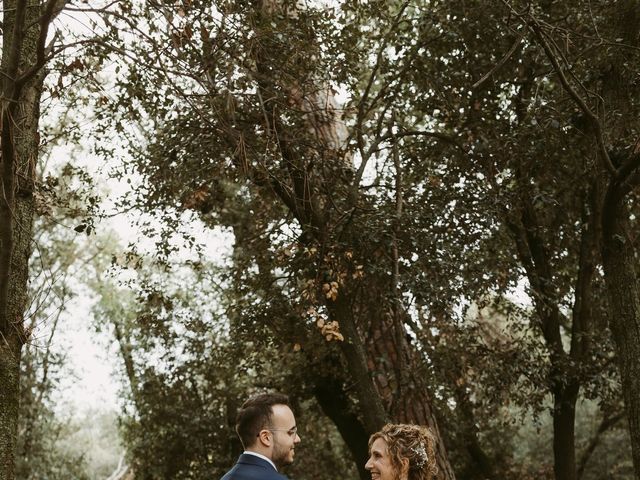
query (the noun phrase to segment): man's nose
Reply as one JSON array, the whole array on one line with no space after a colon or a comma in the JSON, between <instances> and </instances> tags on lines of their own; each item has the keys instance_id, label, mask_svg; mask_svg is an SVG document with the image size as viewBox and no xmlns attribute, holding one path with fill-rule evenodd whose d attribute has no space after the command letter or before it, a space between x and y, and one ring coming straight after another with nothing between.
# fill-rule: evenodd
<instances>
[{"instance_id":1,"label":"man's nose","mask_svg":"<svg viewBox=\"0 0 640 480\"><path fill-rule=\"evenodd\" d=\"M297 432L294 439L294 443L296 443L296 444L301 442L301 439Z\"/></svg>"},{"instance_id":2,"label":"man's nose","mask_svg":"<svg viewBox=\"0 0 640 480\"><path fill-rule=\"evenodd\" d=\"M365 469L367 470L370 470L372 467L371 463L371 459L370 457L365 465Z\"/></svg>"}]
</instances>

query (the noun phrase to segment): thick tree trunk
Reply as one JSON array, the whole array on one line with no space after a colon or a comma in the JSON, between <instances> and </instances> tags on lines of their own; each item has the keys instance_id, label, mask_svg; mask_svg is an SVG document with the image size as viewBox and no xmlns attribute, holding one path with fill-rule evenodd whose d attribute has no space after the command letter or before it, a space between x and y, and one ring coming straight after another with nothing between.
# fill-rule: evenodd
<instances>
[{"instance_id":1,"label":"thick tree trunk","mask_svg":"<svg viewBox=\"0 0 640 480\"><path fill-rule=\"evenodd\" d=\"M635 266L637 261L634 248L626 227L628 212L622 202L609 202L605 207L603 214L603 238L602 257L610 309L610 326L616 346L618 362L621 374L623 395L628 418L634 466L636 477L640 479L640 296L638 290L638 279Z\"/></svg>"},{"instance_id":2,"label":"thick tree trunk","mask_svg":"<svg viewBox=\"0 0 640 480\"><path fill-rule=\"evenodd\" d=\"M610 112L610 118L605 118L608 137L617 140L617 144L626 143L628 147L620 166L615 164L616 172L611 174L603 204L602 217L602 257L605 281L609 303L609 324L616 347L617 360L621 375L623 396L629 425L633 460L636 478L640 479L640 292L636 267L638 259L637 253L629 227L630 212L627 206L627 195L633 185L637 188L637 177L640 152L637 143L638 113L637 102L638 88L635 79L638 73L627 65L628 53L625 49L615 49L602 67L602 95L605 111ZM638 48L640 42L640 2L636 0L624 0L615 3L611 20L615 26L616 36L624 43Z\"/></svg>"},{"instance_id":3,"label":"thick tree trunk","mask_svg":"<svg viewBox=\"0 0 640 480\"><path fill-rule=\"evenodd\" d=\"M28 261L31 250L31 231L33 216L33 207L30 196L19 197L14 204L12 220L14 225L13 234L13 246L11 258L11 268L9 274L8 302L6 310L3 312L4 326L0 340L0 480L14 480L14 465L17 434L19 402L19 378L21 351L26 338L23 322L23 318L27 300Z\"/></svg>"},{"instance_id":4,"label":"thick tree trunk","mask_svg":"<svg viewBox=\"0 0 640 480\"><path fill-rule=\"evenodd\" d=\"M39 105L44 73L38 69L37 47L40 36L40 20L42 12L39 2L6 1L4 5L3 28L3 47L1 71L1 148L0 169L2 177L2 194L0 198L0 480L13 480L15 473L15 453L18 421L20 360L22 347L27 338L23 319L27 301L28 264L31 248L34 207L33 196L35 172L39 141L38 136ZM26 71L32 72L27 76L23 76Z\"/></svg>"},{"instance_id":5,"label":"thick tree trunk","mask_svg":"<svg viewBox=\"0 0 640 480\"><path fill-rule=\"evenodd\" d=\"M396 321L386 295L375 286L385 285L384 279L370 279L372 283L360 289L360 296L354 293L339 295L331 311L333 320L337 320L346 337L342 349L348 361L351 375L356 385L362 415L366 419L365 426L372 433L386 422L421 424L429 427L435 436L438 471L437 479L448 480L455 478L438 425L427 386L420 374L418 354L409 343L405 334L398 337Z\"/></svg>"},{"instance_id":6,"label":"thick tree trunk","mask_svg":"<svg viewBox=\"0 0 640 480\"><path fill-rule=\"evenodd\" d=\"M438 467L438 479L456 479L449 461L443 439L438 426L429 391L420 371L417 353L409 343L406 335L402 335L399 346L393 315L390 313L372 318L367 342L369 369L374 375L375 383L383 402L387 407L390 415L395 422L427 425L436 437L436 459ZM383 305L377 307L382 309Z\"/></svg>"}]
</instances>

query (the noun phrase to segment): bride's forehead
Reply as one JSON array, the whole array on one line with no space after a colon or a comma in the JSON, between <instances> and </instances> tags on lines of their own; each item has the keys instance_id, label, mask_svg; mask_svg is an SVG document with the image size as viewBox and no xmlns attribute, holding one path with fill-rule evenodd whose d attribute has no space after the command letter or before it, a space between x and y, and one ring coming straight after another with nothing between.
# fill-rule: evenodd
<instances>
[{"instance_id":1,"label":"bride's forehead","mask_svg":"<svg viewBox=\"0 0 640 480\"><path fill-rule=\"evenodd\" d=\"M388 449L387 446L387 442L382 438L379 438L375 439L371 446L371 452L384 453L386 453Z\"/></svg>"}]
</instances>

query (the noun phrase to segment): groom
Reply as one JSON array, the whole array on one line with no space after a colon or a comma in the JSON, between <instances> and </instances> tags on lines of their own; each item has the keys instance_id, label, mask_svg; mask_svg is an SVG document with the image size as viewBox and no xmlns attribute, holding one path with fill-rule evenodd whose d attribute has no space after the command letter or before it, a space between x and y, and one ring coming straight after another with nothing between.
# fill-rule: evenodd
<instances>
[{"instance_id":1,"label":"groom","mask_svg":"<svg viewBox=\"0 0 640 480\"><path fill-rule=\"evenodd\" d=\"M300 441L298 434L294 415L289 405L289 401L286 395L273 393L258 395L247 400L242 406L237 417L236 430L245 450L233 468L223 476L221 480L287 480L285 476L278 473L281 468L292 463L294 459L294 448Z\"/></svg>"}]
</instances>

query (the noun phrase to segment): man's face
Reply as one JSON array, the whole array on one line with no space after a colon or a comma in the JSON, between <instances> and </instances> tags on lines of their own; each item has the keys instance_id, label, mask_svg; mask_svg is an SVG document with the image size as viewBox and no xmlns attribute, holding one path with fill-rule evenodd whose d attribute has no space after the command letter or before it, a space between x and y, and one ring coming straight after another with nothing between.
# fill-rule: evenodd
<instances>
[{"instance_id":1,"label":"man's face","mask_svg":"<svg viewBox=\"0 0 640 480\"><path fill-rule=\"evenodd\" d=\"M297 433L297 429L294 415L290 408L285 405L274 405L272 408L271 425L269 429L272 433L273 437L273 448L271 458L279 471L281 467L294 463L294 448L301 440Z\"/></svg>"},{"instance_id":2,"label":"man's face","mask_svg":"<svg viewBox=\"0 0 640 480\"><path fill-rule=\"evenodd\" d=\"M392 465L386 441L381 438L377 438L373 443L371 447L369 459L365 465L365 469L371 473L372 480L394 480L394 469Z\"/></svg>"}]
</instances>

